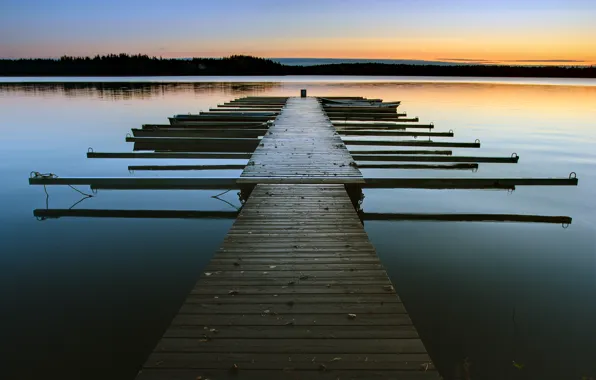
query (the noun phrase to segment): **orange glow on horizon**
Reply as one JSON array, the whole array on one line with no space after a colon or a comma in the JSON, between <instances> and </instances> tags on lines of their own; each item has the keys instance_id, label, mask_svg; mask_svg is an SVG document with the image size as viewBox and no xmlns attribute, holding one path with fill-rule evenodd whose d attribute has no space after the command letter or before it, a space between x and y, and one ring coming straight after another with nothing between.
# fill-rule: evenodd
<instances>
[{"instance_id":1,"label":"orange glow on horizon","mask_svg":"<svg viewBox=\"0 0 596 380\"><path fill-rule=\"evenodd\" d=\"M587 65L596 64L596 40L585 37L572 39L568 36L536 36L531 35L518 38L506 36L498 38L491 36L481 36L466 39L450 38L308 38L277 39L273 38L253 41L249 43L240 41L227 41L223 43L187 41L180 41L167 47L167 51L152 51L148 54L172 58L189 57L220 57L239 54L271 58L327 58L360 59L395 59L468 62L510 64L531 64L535 62L540 64L571 65Z\"/></svg>"}]
</instances>

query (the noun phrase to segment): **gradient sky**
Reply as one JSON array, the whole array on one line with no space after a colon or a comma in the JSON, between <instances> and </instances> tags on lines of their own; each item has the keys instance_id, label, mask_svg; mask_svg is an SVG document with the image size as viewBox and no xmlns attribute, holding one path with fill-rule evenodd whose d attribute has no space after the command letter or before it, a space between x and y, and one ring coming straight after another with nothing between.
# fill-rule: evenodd
<instances>
[{"instance_id":1,"label":"gradient sky","mask_svg":"<svg viewBox=\"0 0 596 380\"><path fill-rule=\"evenodd\" d=\"M218 57L234 54L246 54L269 57L424 59L428 60L549 61L556 63L596 63L596 0L452 0L407 1L403 0L211 0L119 0L0 0L0 58L30 57L58 57L62 55L88 55L126 52L171 57L209 56Z\"/></svg>"}]
</instances>

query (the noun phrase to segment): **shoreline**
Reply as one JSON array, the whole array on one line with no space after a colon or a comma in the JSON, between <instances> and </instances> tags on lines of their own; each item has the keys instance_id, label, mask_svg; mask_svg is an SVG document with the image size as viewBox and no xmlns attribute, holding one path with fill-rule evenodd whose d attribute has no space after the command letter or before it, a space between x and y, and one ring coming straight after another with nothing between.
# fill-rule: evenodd
<instances>
[{"instance_id":1,"label":"shoreline","mask_svg":"<svg viewBox=\"0 0 596 380\"><path fill-rule=\"evenodd\" d=\"M475 84L486 83L520 85L552 85L575 86L596 86L596 78L542 77L511 77L485 76L481 77L473 76L423 76L351 75L233 75L207 76L186 75L172 76L109 76L0 76L0 85L23 84L97 83L152 83L156 84L177 83L271 83L279 82L290 83L319 83L323 82L338 83L394 83L398 84L415 83L434 83Z\"/></svg>"}]
</instances>

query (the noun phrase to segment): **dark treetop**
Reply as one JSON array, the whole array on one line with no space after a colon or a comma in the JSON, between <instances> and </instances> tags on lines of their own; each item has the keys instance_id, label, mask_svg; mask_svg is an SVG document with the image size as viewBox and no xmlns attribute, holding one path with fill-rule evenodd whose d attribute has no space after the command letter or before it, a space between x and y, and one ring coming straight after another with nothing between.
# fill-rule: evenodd
<instances>
[{"instance_id":1,"label":"dark treetop","mask_svg":"<svg viewBox=\"0 0 596 380\"><path fill-rule=\"evenodd\" d=\"M224 58L165 59L140 55L115 54L106 56L84 57L62 57L58 59L0 59L0 76L185 76L216 75L373 75L396 76L451 76L484 77L551 77L574 78L596 78L596 66L571 67L549 66L462 65L417 65L374 63L347 63L306 66L288 66L268 59L237 55Z\"/></svg>"}]
</instances>

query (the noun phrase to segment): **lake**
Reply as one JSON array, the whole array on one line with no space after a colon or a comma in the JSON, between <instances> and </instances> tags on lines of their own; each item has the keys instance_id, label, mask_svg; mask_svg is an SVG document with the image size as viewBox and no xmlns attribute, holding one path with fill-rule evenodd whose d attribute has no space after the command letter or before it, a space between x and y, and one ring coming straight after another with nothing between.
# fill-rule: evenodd
<instances>
[{"instance_id":1,"label":"lake","mask_svg":"<svg viewBox=\"0 0 596 380\"><path fill-rule=\"evenodd\" d=\"M49 187L47 198L42 187L27 185L30 171L51 172L61 176L177 176L175 172L128 172L128 165L157 164L149 159L86 159L86 151L131 152L132 146L123 140L128 131L145 123L167 123L166 117L179 113L197 112L239 96L298 96L301 88L307 88L310 95L361 96L403 101L399 109L435 125L436 131L455 131L454 141L483 141L481 150L454 149L454 155L521 156L518 164L481 163L478 171L404 170L363 169L365 177L567 177L573 170L579 178L579 187L519 187L513 192L489 190L366 190L363 207L366 212L471 213L503 213L571 216L574 220L568 228L555 224L385 221L365 221L365 227L439 371L447 378L457 378L456 367L467 361L473 379L578 379L596 376L596 200L596 81L576 79L264 77L196 78L171 77L165 78L0 78L0 170L2 174L0 226L0 330L3 379L59 378L64 379L133 379L232 224L233 220L74 218L35 220L33 209L56 208L203 210L233 211L240 204L234 191L222 196L229 204L211 197L218 191L100 191L89 199L67 187ZM182 173L187 176L238 176L241 170ZM192 160L160 160L159 165L188 163Z\"/></svg>"}]
</instances>

